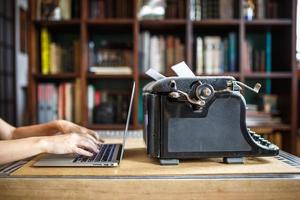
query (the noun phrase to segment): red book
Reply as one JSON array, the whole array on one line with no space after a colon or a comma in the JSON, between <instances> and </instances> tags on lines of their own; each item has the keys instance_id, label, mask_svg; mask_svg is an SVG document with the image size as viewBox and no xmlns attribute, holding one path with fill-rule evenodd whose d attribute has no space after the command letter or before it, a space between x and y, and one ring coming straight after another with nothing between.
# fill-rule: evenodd
<instances>
[{"instance_id":1,"label":"red book","mask_svg":"<svg viewBox=\"0 0 300 200\"><path fill-rule=\"evenodd\" d=\"M93 105L97 106L100 105L101 101L101 93L99 90L95 92L95 96L94 99L95 101L94 100L95 104Z\"/></svg>"}]
</instances>

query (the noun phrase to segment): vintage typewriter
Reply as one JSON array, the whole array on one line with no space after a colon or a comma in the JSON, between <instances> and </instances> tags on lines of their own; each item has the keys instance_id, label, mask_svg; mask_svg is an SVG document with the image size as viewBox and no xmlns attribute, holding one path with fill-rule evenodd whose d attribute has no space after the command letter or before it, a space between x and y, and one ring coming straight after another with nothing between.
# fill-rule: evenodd
<instances>
[{"instance_id":1,"label":"vintage typewriter","mask_svg":"<svg viewBox=\"0 0 300 200\"><path fill-rule=\"evenodd\" d=\"M261 85L258 83L253 89L229 76L194 76L190 77L161 77L154 81L146 85L143 89L144 133L144 140L147 146L147 153L151 156L159 159L162 165L174 164L178 164L180 159L189 159L218 157L223 158L224 163L243 163L244 157L259 156L275 156L280 152L278 147L246 127L246 102L241 92L243 86L257 93Z\"/></svg>"}]
</instances>

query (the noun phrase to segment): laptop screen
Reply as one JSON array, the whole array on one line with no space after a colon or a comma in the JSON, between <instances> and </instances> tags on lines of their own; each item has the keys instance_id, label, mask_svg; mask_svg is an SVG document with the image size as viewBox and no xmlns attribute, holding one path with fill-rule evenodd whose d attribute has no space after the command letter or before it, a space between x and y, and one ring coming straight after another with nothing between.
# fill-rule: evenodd
<instances>
[{"instance_id":1,"label":"laptop screen","mask_svg":"<svg viewBox=\"0 0 300 200\"><path fill-rule=\"evenodd\" d=\"M123 157L125 145L126 140L127 136L128 129L131 115L133 101L134 97L135 87L135 82L133 82L133 85L131 95L129 107L127 116L126 125L124 132L123 139L122 150L120 158L120 162L123 158Z\"/></svg>"}]
</instances>

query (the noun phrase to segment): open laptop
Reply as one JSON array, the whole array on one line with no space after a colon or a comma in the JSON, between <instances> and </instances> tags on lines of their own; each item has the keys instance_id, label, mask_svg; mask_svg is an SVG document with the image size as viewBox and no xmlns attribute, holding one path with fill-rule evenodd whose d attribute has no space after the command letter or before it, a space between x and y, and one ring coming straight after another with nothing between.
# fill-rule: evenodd
<instances>
[{"instance_id":1,"label":"open laptop","mask_svg":"<svg viewBox=\"0 0 300 200\"><path fill-rule=\"evenodd\" d=\"M127 117L125 130L123 136L123 144L101 144L99 147L99 153L95 154L91 157L81 156L83 155L70 154L66 154L58 155L50 154L36 162L33 166L42 167L54 167L58 166L87 167L95 166L100 167L109 167L118 166L123 157L125 145L128 129L131 113L134 95L135 89L135 81L133 85Z\"/></svg>"}]
</instances>

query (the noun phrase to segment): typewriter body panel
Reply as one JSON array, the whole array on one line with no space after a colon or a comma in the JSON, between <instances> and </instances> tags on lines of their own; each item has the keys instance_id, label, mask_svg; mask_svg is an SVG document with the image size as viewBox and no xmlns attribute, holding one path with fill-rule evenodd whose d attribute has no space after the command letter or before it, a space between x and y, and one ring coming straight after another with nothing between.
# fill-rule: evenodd
<instances>
[{"instance_id":1,"label":"typewriter body panel","mask_svg":"<svg viewBox=\"0 0 300 200\"><path fill-rule=\"evenodd\" d=\"M244 98L240 92L240 87L236 84L234 77L225 76L223 77L200 77L188 78L170 77L157 81L152 82L145 86L143 90L144 132L144 139L147 146L147 152L150 156L158 158L162 161L167 160L172 160L176 163L181 159L216 157L231 158L239 158L251 156L270 156L277 155L279 151L278 147L256 134L246 127L246 103Z\"/></svg>"}]
</instances>

